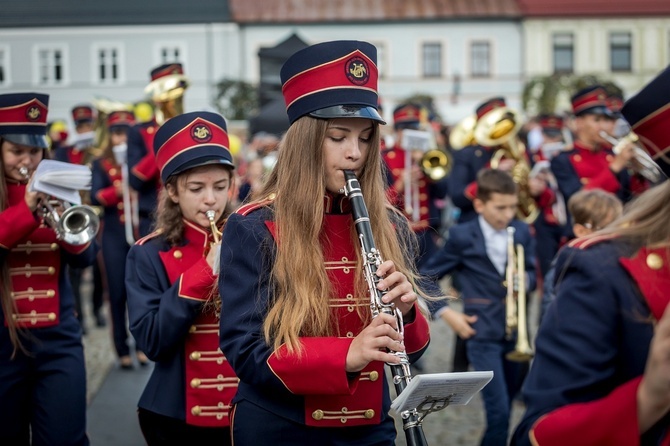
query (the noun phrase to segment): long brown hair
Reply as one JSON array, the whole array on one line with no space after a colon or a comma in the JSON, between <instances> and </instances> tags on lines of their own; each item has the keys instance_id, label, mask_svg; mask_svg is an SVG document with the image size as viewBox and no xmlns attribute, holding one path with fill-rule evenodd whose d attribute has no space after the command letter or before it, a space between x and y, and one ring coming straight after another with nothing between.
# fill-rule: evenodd
<instances>
[{"instance_id":1,"label":"long brown hair","mask_svg":"<svg viewBox=\"0 0 670 446\"><path fill-rule=\"evenodd\" d=\"M19 350L25 354L29 353L21 341L22 335L26 334L18 325L12 316L17 311L15 302L12 296L11 278L9 272L8 260L6 258L0 266L0 298L1 304L8 330L10 339L13 349L11 359L14 358ZM4 141L0 136L0 213L8 208L8 196L4 166L4 159L2 155L2 146Z\"/></svg>"},{"instance_id":2,"label":"long brown hair","mask_svg":"<svg viewBox=\"0 0 670 446\"><path fill-rule=\"evenodd\" d=\"M267 182L255 197L275 196L273 209L277 230L281 241L277 246L276 260L271 267L272 294L263 329L266 342L276 348L285 343L289 351L301 351L299 336L333 336L333 323L328 301L331 291L331 285L323 264L323 254L320 237L324 217L325 175L322 144L330 121L304 116L293 123L280 143L277 162ZM416 239L406 223L394 226L390 212L395 212L386 199L379 142L379 125L375 123L363 169L358 176L368 209L374 238L383 257L394 261L397 269L405 274L416 284L417 273L409 260L416 245ZM357 276L355 295L359 301L367 300L367 290L362 273ZM357 261L360 272L361 261L359 252ZM355 230L352 225L352 239L355 239ZM405 243L399 242L398 232ZM364 318L371 319L367 313Z\"/></svg>"}]
</instances>

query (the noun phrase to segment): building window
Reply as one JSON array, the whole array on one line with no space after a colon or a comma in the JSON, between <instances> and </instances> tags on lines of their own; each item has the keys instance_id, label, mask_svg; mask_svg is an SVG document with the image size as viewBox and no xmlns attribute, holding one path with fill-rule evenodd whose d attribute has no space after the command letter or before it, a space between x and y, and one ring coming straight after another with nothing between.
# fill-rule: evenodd
<instances>
[{"instance_id":1,"label":"building window","mask_svg":"<svg viewBox=\"0 0 670 446\"><path fill-rule=\"evenodd\" d=\"M442 77L442 45L439 43L424 43L422 50L423 58L422 62L423 66L423 77Z\"/></svg>"},{"instance_id":2,"label":"building window","mask_svg":"<svg viewBox=\"0 0 670 446\"><path fill-rule=\"evenodd\" d=\"M160 56L161 64L178 63L182 62L183 53L182 49L178 46L165 46L160 49Z\"/></svg>"},{"instance_id":3,"label":"building window","mask_svg":"<svg viewBox=\"0 0 670 446\"><path fill-rule=\"evenodd\" d=\"M41 85L59 85L64 84L66 79L65 66L65 51L61 48L48 48L42 47L37 50L38 62L38 76L37 83Z\"/></svg>"},{"instance_id":4,"label":"building window","mask_svg":"<svg viewBox=\"0 0 670 446\"><path fill-rule=\"evenodd\" d=\"M574 69L574 38L572 33L558 33L553 35L553 51L554 73L573 73Z\"/></svg>"},{"instance_id":5,"label":"building window","mask_svg":"<svg viewBox=\"0 0 670 446\"><path fill-rule=\"evenodd\" d=\"M118 83L120 76L120 52L118 48L113 47L101 48L103 47L97 49L97 61L98 71L97 80L101 83Z\"/></svg>"},{"instance_id":6,"label":"building window","mask_svg":"<svg viewBox=\"0 0 670 446\"><path fill-rule=\"evenodd\" d=\"M620 32L610 34L611 71L628 72L632 71L631 52L632 38L630 33Z\"/></svg>"},{"instance_id":7,"label":"building window","mask_svg":"<svg viewBox=\"0 0 670 446\"><path fill-rule=\"evenodd\" d=\"M471 77L490 77L491 73L491 66L490 43L486 41L479 41L471 43Z\"/></svg>"}]
</instances>

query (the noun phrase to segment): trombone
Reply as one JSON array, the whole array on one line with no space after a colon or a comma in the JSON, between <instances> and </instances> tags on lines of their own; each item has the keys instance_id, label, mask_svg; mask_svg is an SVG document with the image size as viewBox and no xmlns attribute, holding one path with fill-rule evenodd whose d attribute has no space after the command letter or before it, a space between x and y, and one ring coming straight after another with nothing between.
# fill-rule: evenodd
<instances>
[{"instance_id":1,"label":"trombone","mask_svg":"<svg viewBox=\"0 0 670 446\"><path fill-rule=\"evenodd\" d=\"M129 176L127 160L127 143L115 145L112 149L116 163L120 166L121 170L122 185L124 213L124 225L126 241L131 247L135 242L135 228L139 226L139 207L131 193L129 182Z\"/></svg>"},{"instance_id":2,"label":"trombone","mask_svg":"<svg viewBox=\"0 0 670 446\"><path fill-rule=\"evenodd\" d=\"M506 300L506 338L511 339L516 331L517 339L514 350L505 355L508 360L516 362L527 362L531 360L534 354L530 345L528 334L526 307L525 254L522 244L514 245L515 228L510 225L507 229L507 252L506 285L507 289Z\"/></svg>"}]
</instances>

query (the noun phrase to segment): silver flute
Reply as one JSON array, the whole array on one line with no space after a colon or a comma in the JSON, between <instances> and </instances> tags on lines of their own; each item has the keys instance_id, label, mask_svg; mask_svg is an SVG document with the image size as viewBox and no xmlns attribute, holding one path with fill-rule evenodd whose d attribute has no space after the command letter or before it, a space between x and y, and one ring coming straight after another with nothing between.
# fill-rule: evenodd
<instances>
[{"instance_id":1,"label":"silver flute","mask_svg":"<svg viewBox=\"0 0 670 446\"><path fill-rule=\"evenodd\" d=\"M381 279L376 273L379 265L384 261L376 248L372 233L368 211L362 193L358 179L352 171L344 170L345 184L343 191L349 198L352 208L352 215L357 233L361 244L364 273L369 291L372 316L375 317L382 313L393 315L396 320L397 330L400 335L404 336L403 319L402 314L394 303L384 303L382 299L386 291L378 290L377 285ZM402 413L403 426L408 446L428 446L423 430L420 418L416 410ZM395 389L398 396L408 386L412 378L408 355L404 352L391 352L400 359L400 364L387 363L391 370Z\"/></svg>"}]
</instances>

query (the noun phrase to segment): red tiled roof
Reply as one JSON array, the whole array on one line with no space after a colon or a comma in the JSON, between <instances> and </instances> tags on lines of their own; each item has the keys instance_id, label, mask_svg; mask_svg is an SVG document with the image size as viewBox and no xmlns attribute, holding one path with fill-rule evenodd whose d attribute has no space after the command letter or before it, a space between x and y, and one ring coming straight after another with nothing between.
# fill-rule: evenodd
<instances>
[{"instance_id":1,"label":"red tiled roof","mask_svg":"<svg viewBox=\"0 0 670 446\"><path fill-rule=\"evenodd\" d=\"M523 17L582 17L586 16L603 17L610 17L647 16L670 15L670 0L665 0L517 0Z\"/></svg>"},{"instance_id":2,"label":"red tiled roof","mask_svg":"<svg viewBox=\"0 0 670 446\"><path fill-rule=\"evenodd\" d=\"M241 23L311 23L334 21L345 21L349 22L364 21L422 20L460 18L520 18L520 11L516 0L229 0L230 13L234 21Z\"/></svg>"}]
</instances>

